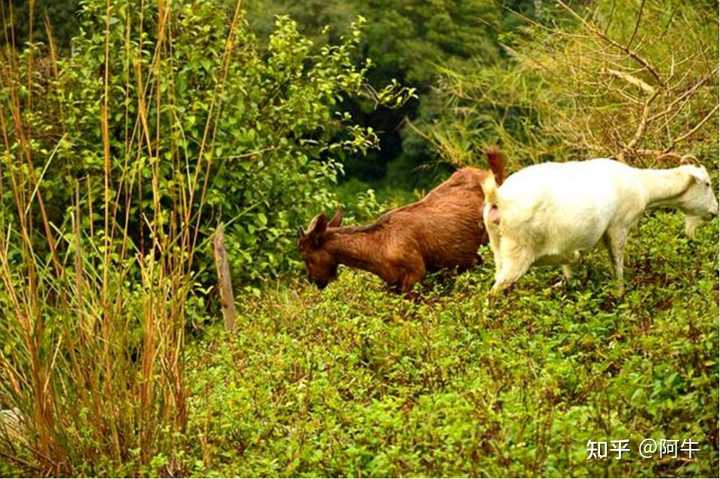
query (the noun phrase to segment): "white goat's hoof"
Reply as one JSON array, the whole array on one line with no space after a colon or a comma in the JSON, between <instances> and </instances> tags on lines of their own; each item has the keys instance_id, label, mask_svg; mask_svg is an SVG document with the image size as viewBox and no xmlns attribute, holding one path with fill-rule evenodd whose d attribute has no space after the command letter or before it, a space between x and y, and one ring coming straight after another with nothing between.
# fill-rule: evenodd
<instances>
[{"instance_id":1,"label":"white goat's hoof","mask_svg":"<svg viewBox=\"0 0 720 479\"><path fill-rule=\"evenodd\" d=\"M490 309L494 307L497 302L498 296L498 292L492 290L487 294L486 298L485 303L486 308Z\"/></svg>"}]
</instances>

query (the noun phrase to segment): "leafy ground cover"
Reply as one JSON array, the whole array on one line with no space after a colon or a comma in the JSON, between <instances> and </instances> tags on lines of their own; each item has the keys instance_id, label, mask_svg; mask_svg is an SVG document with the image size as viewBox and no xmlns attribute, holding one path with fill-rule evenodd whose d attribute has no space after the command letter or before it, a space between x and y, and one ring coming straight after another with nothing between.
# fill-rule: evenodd
<instances>
[{"instance_id":1,"label":"leafy ground cover","mask_svg":"<svg viewBox=\"0 0 720 479\"><path fill-rule=\"evenodd\" d=\"M682 238L681 218L661 213L648 218L629 254L629 293L620 301L611 296L604 252L591 254L575 283L563 290L548 287L560 277L557 270L537 269L522 279L515 292L489 309L484 298L493 276L490 262L463 276L440 275L427 279L415 303L387 293L375 278L349 271L323 294L299 280L301 265L295 246L297 230L318 212L345 205L349 223L376 217L381 210L414 200L462 165L485 166L483 150L500 144L511 172L538 161L614 156L635 166L672 167L690 153L713 172L718 164L715 4L670 0L581 2L366 0L179 0L41 0L0 10L6 30L0 61L0 424L16 424L15 432L0 427L0 476L359 475L708 475L717 470L717 226L707 228L695 243ZM621 461L586 461L587 440L628 439L634 448L645 437L697 440L702 448L695 460L640 460L635 452ZM218 225L224 225L230 269L243 318L236 336L221 333L211 240Z\"/></svg>"},{"instance_id":2,"label":"leafy ground cover","mask_svg":"<svg viewBox=\"0 0 720 479\"><path fill-rule=\"evenodd\" d=\"M485 264L456 278L438 275L421 285L422 300L412 302L386 292L379 280L367 274L344 270L338 281L321 292L303 282L268 285L259 298L246 300L238 333L229 338L218 329L210 329L188 352L189 411L187 473L199 475L279 476L448 476L710 476L718 471L718 339L717 224L705 227L694 241L682 236L682 215L658 212L642 220L627 249L627 293L623 299L613 297L608 259L601 249L589 254L578 269L578 278L566 288L549 287L561 276L558 268L535 268L518 282L513 292L489 309L485 295L493 280L490 250L483 251ZM637 445L645 438L698 441L700 449L693 458L640 458ZM629 440L630 451L620 459L588 460L587 441Z\"/></svg>"}]
</instances>

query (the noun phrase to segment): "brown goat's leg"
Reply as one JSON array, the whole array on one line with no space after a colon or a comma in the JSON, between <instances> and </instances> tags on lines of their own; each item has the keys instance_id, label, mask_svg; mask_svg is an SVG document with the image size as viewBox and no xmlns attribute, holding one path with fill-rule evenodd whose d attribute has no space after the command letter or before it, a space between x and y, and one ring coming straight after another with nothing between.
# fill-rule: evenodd
<instances>
[{"instance_id":1,"label":"brown goat's leg","mask_svg":"<svg viewBox=\"0 0 720 479\"><path fill-rule=\"evenodd\" d=\"M407 275L402 282L401 292L409 298L414 286L420 279L410 275Z\"/></svg>"},{"instance_id":2,"label":"brown goat's leg","mask_svg":"<svg viewBox=\"0 0 720 479\"><path fill-rule=\"evenodd\" d=\"M475 267L480 264L483 264L483 259L482 255L478 252L479 253L475 253L475 256L469 269L471 269Z\"/></svg>"},{"instance_id":3,"label":"brown goat's leg","mask_svg":"<svg viewBox=\"0 0 720 479\"><path fill-rule=\"evenodd\" d=\"M402 280L402 286L401 290L403 294L407 297L412 297L412 292L414 285L420 281L424 277L425 273L425 268L423 267L422 269L413 271L406 273Z\"/></svg>"}]
</instances>

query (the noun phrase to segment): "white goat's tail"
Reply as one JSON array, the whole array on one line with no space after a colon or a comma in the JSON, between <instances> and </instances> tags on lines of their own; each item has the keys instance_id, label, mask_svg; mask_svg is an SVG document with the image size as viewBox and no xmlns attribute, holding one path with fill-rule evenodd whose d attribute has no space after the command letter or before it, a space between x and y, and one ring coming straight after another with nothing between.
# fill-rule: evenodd
<instances>
[{"instance_id":1,"label":"white goat's tail","mask_svg":"<svg viewBox=\"0 0 720 479\"><path fill-rule=\"evenodd\" d=\"M485 198L485 203L493 205L497 205L497 189L498 187L493 173L490 173L483 181L481 185Z\"/></svg>"}]
</instances>

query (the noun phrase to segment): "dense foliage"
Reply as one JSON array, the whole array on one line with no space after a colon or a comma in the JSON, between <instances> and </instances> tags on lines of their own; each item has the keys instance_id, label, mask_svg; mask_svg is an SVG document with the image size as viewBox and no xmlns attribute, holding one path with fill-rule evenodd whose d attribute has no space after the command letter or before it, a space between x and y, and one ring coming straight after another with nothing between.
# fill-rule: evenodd
<instances>
[{"instance_id":1,"label":"dense foliage","mask_svg":"<svg viewBox=\"0 0 720 479\"><path fill-rule=\"evenodd\" d=\"M366 66L358 67L352 58L361 37L356 25L335 45L317 45L298 33L294 20L279 17L266 49L258 47L239 7L229 13L210 0L193 0L174 6L141 1L113 2L83 1L80 32L72 41L72 53L67 54L36 42L19 51L6 47L3 58L0 121L3 143L0 159L0 305L3 320L0 324L0 405L29 420L27 441L10 446L10 458L45 474L80 473L88 466L126 465L129 474L175 446L187 420L183 363L186 327L199 324L218 307L205 301L214 284L214 267L208 239L218 223L225 223L233 279L243 288L292 268L297 225L305 223L310 211L334 205L333 185L340 167L337 157L339 151L366 151L378 142L373 130L356 126L336 105L366 89ZM374 90L378 104L401 105L412 92L394 84Z\"/></svg>"},{"instance_id":2,"label":"dense foliage","mask_svg":"<svg viewBox=\"0 0 720 479\"><path fill-rule=\"evenodd\" d=\"M327 0L44 1L3 3L4 37L0 66L0 475L478 475L574 475L693 476L714 474L718 467L717 223L704 228L694 242L683 237L680 214L655 212L643 220L627 251L628 293L615 298L604 251L590 252L575 281L564 288L551 288L560 271L534 267L506 298L489 307L485 298L493 277L492 254L483 247L484 264L456 278L450 273L428 277L414 302L388 293L374 277L342 268L340 278L322 293L301 281L295 234L316 213L344 205L348 222L368 221L381 211L415 199L459 165L483 165L482 150L499 142L512 171L534 162L613 155L632 164L671 166L691 152L715 174L718 151L717 3L669 0L546 2L530 0ZM223 332L211 238L222 224L239 314L235 333ZM697 440L701 448L694 460L639 459L636 446L643 438ZM624 460L587 461L587 440L628 439L633 447Z\"/></svg>"},{"instance_id":3,"label":"dense foliage","mask_svg":"<svg viewBox=\"0 0 720 479\"><path fill-rule=\"evenodd\" d=\"M89 196L101 197L103 165L101 115L103 92L108 88L108 128L111 172L129 172L130 186L118 182L113 194L140 197L127 210L120 204L116 218L127 216L132 239L141 250L148 239L140 212L155 202L171 206L174 185L188 183L195 189L195 201L204 200L203 234L220 221L228 221L233 271L241 281L257 279L288 269L290 258L285 254L293 243L297 224L306 221L309 211L335 206L328 187L338 178L338 154L343 151L364 151L375 146L377 138L373 131L355 126L335 106L345 98L364 92L366 67L357 68L353 58L361 35L354 25L338 46L316 45L298 33L295 22L285 17L279 17L265 53L259 52L243 18L235 18L231 34L228 19L212 1L190 2L173 12L165 33L159 30L157 8L148 3L141 10L129 2L112 8L106 45L104 2L85 2L81 35L73 40L73 56L47 60L35 74L32 91L20 91L17 107L33 107L25 116L25 127L35 132L32 146L35 165L46 165L43 193L49 206L49 220L57 225L66 222L74 181L87 176L89 190L82 194L81 203ZM382 104L403 104L405 93L391 87L380 91L376 97ZM145 184L156 167L160 179L156 190ZM3 197L6 207L14 200L9 189ZM8 168L19 167L13 155L7 157ZM21 70L14 81L21 85L27 81ZM111 52L106 65L104 51L106 47ZM27 49L23 57L30 57L34 49ZM106 87L102 75L109 71Z\"/></svg>"},{"instance_id":4,"label":"dense foliage","mask_svg":"<svg viewBox=\"0 0 720 479\"><path fill-rule=\"evenodd\" d=\"M416 175L414 170L435 156L431 146L405 124L406 119L424 122L443 112L443 106L432 88L439 75L441 66L488 65L496 63L502 55L498 42L498 34L513 24L513 16L503 15L505 8L519 8L533 2L498 2L494 0L446 0L429 2L420 0L396 0L379 2L371 0L341 0L297 2L284 0L253 0L248 3L248 18L261 37L268 33L274 14L289 13L309 35L333 42L346 31L349 20L359 14L369 20L361 47L363 54L372 60L374 67L368 74L373 83L383 84L395 78L421 92L418 99L395 111L369 109L373 102L366 100L350 102L347 106L357 121L373 127L380 137L381 149L361 158L352 154L343 159L347 175L366 181L385 178L388 183L428 187L438 179L437 175Z\"/></svg>"},{"instance_id":5,"label":"dense foliage","mask_svg":"<svg viewBox=\"0 0 720 479\"><path fill-rule=\"evenodd\" d=\"M0 17L3 21L3 33L0 37L0 45L9 44L21 48L29 42L42 42L46 44L52 39L58 48L68 49L71 38L78 32L79 24L77 13L80 7L81 0L11 0L3 3L0 12Z\"/></svg>"},{"instance_id":6,"label":"dense foliage","mask_svg":"<svg viewBox=\"0 0 720 479\"><path fill-rule=\"evenodd\" d=\"M244 4L250 29L257 34L261 44L267 45L274 28L276 17L288 15L298 23L300 31L320 44L339 44L341 36L349 36L355 19L360 16L369 19L358 52L352 60L360 68L369 57L375 66L367 73L373 85L384 85L395 79L424 93L418 99L399 109L375 108L373 94L360 98L346 98L345 107L359 124L372 127L380 139L383 151L361 155L341 154L346 173L364 180L377 180L387 175L392 183L429 186L437 179L436 175L423 181L407 172L435 156L430 145L403 124L405 117L423 122L442 113L443 107L431 88L436 80L441 66L489 65L498 61L502 54L497 37L516 26L521 17L506 14L515 10L533 18L546 8L540 3L526 0L475 0L409 1L331 0L327 1L247 0ZM31 10L29 2L20 2L14 6L14 23L16 44L21 47L29 39L48 42L44 18L48 17L53 28L55 41L60 48L68 48L79 26L76 12L82 2L76 0L36 0L34 9L33 36L28 35L28 22ZM235 5L234 0L215 0L216 7L232 11Z\"/></svg>"},{"instance_id":7,"label":"dense foliage","mask_svg":"<svg viewBox=\"0 0 720 479\"><path fill-rule=\"evenodd\" d=\"M682 215L661 213L645 218L628 246L628 293L622 301L614 297L609 262L604 250L594 251L578 269L579 279L566 289L549 287L562 276L559 268L536 268L520 280L513 292L492 309L486 306L486 293L493 281L491 251L483 249L484 265L453 280L437 276L421 287L423 299L414 303L386 293L381 282L370 275L347 270L325 291L295 284L269 287L261 299L249 302L236 337L211 334L191 350L190 434L198 438L192 455L203 460L189 467L197 475L284 476L613 476L617 477L708 476L717 471L718 338L717 225L705 228L696 242L682 237ZM696 440L701 448L693 460L639 456L638 445L644 438ZM622 459L588 460L587 442L630 439L630 451Z\"/></svg>"}]
</instances>

